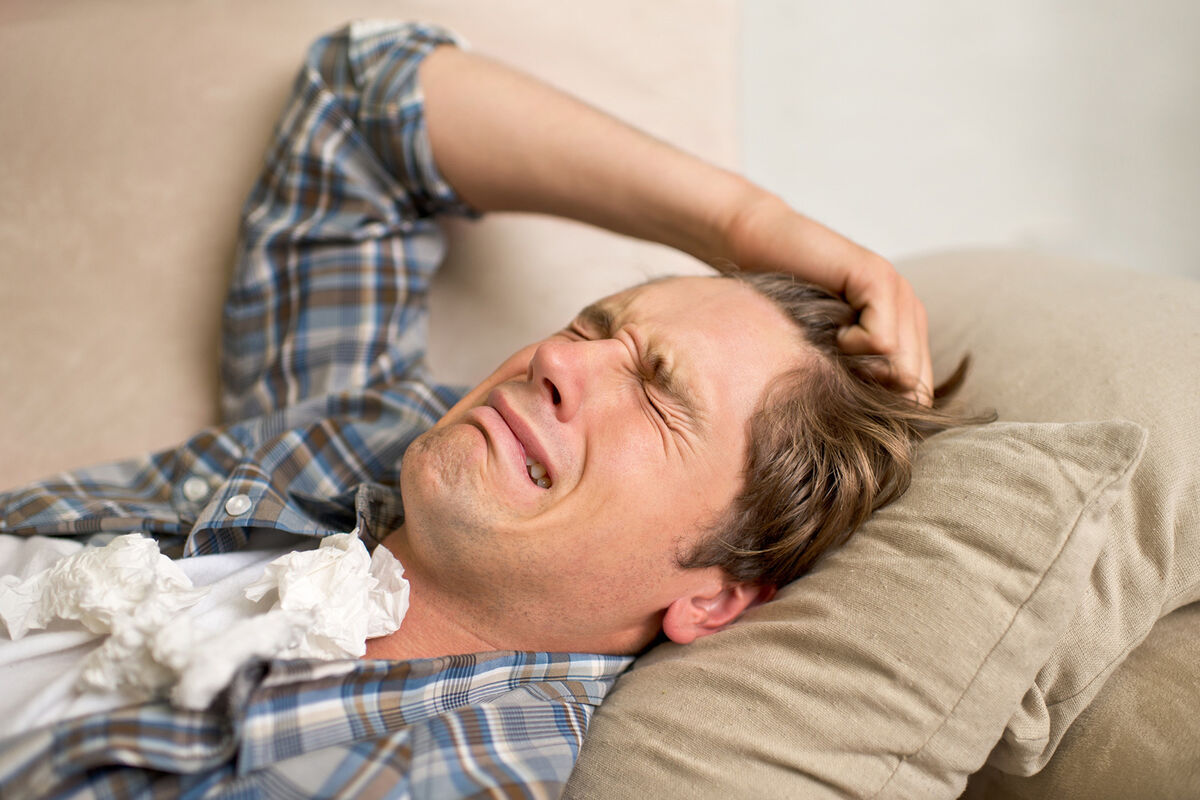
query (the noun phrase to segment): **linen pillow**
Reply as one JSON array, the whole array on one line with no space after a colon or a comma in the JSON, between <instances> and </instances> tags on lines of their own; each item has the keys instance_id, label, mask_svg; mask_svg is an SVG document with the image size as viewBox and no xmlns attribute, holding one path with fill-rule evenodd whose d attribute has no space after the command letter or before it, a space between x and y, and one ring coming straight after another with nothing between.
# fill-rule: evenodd
<instances>
[{"instance_id":1,"label":"linen pillow","mask_svg":"<svg viewBox=\"0 0 1200 800\"><path fill-rule=\"evenodd\" d=\"M1165 614L1200 599L1200 391L1200 280L1119 270L1068 258L1026 252L972 250L930 255L901 266L928 308L935 374L945 374L966 351L972 353L973 369L962 396L969 406L995 407L1001 420L1051 422L1119 418L1142 425L1150 432L1145 456L1127 491L1114 504L1108 516L1108 536L1077 612L1015 713L988 764L1015 775L1028 775L1045 767L1077 717L1105 690L1106 682ZM1159 751L1160 775L1192 767L1188 748L1181 745L1176 752ZM1158 720L1130 709L1124 724L1153 728ZM1169 785L1144 787L1145 796L1169 796Z\"/></svg>"},{"instance_id":2,"label":"linen pillow","mask_svg":"<svg viewBox=\"0 0 1200 800\"><path fill-rule=\"evenodd\" d=\"M623 677L597 714L565 794L566 798L639 798L656 786L687 797L955 797L983 762L1073 614L1106 535L1105 513L1127 487L1145 446L1145 430L1127 422L1056 424L995 424L946 432L930 439L918 452L912 486L900 500L875 514L850 542L733 627L683 648L667 644L651 652Z\"/></svg>"},{"instance_id":3,"label":"linen pillow","mask_svg":"<svg viewBox=\"0 0 1200 800\"><path fill-rule=\"evenodd\" d=\"M1200 682L1195 678L1200 659L1200 604L1193 603L1168 614L1156 623L1153 630L1104 684L1104 689L1067 730L1048 765L1034 776L1018 777L987 766L970 778L963 800L1030 800L1076 798L1091 800L1129 800L1133 798L1153 798L1157 800L1193 800L1200 797L1200 723L1195 710L1200 707Z\"/></svg>"}]
</instances>

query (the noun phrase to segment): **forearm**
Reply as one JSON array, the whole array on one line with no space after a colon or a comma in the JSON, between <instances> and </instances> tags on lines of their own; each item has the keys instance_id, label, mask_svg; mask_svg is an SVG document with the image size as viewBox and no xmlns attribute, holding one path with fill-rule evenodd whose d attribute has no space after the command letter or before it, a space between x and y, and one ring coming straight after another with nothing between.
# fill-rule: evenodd
<instances>
[{"instance_id":1,"label":"forearm","mask_svg":"<svg viewBox=\"0 0 1200 800\"><path fill-rule=\"evenodd\" d=\"M740 210L769 199L768 193L736 175L669 146L541 82L475 54L444 46L425 60L421 68L428 132L438 169L464 200L482 211L527 211L568 217L636 237L667 244L715 265L735 260L728 239Z\"/></svg>"},{"instance_id":2,"label":"forearm","mask_svg":"<svg viewBox=\"0 0 1200 800\"><path fill-rule=\"evenodd\" d=\"M443 46L425 60L420 71L430 143L438 169L463 200L483 211L507 210L555 214L674 247L719 268L786 272L844 295L859 314L858 323L843 330L840 343L848 352L881 354L880 376L922 402L929 402L932 377L924 310L911 287L886 260L790 208L785 202L741 177L709 164L642 133L534 79L479 56Z\"/></svg>"}]
</instances>

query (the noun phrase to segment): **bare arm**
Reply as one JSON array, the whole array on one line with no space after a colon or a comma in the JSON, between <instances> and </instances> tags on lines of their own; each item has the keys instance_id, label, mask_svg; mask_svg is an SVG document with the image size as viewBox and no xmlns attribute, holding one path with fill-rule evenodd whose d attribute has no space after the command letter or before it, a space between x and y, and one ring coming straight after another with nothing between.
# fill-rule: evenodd
<instances>
[{"instance_id":1,"label":"bare arm","mask_svg":"<svg viewBox=\"0 0 1200 800\"><path fill-rule=\"evenodd\" d=\"M906 281L881 257L791 209L779 198L739 176L684 153L530 77L475 54L443 46L422 63L421 74L429 136L439 169L463 199L482 211L526 211L567 217L633 236L670 245L717 267L785 271L843 294L860 313L859 324L842 332L842 346L850 352L887 354L894 384L926 402L932 381L924 309Z\"/></svg>"}]
</instances>

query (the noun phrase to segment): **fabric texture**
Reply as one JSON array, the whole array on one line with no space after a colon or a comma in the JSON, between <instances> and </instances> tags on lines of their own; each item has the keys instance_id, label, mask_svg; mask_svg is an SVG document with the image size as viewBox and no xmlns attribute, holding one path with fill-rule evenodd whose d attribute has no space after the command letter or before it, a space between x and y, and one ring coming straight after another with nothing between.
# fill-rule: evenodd
<instances>
[{"instance_id":1,"label":"fabric texture","mask_svg":"<svg viewBox=\"0 0 1200 800\"><path fill-rule=\"evenodd\" d=\"M1095 722L1075 731L1074 720L1107 691L1107 683L1165 615L1200 598L1200 417L1200 281L1109 269L1089 263L1029 253L976 251L927 257L904 268L928 308L936 367L945 370L964 352L971 352L975 370L965 390L968 402L993 406L1004 420L1052 421L1117 417L1139 423L1150 432L1145 456L1127 492L1114 504L1108 519L1109 534L1075 616L1020 705L990 761L991 768L1026 776L1050 764L1060 741L1072 730L1076 743L1061 770L1090 770L1088 738L1095 735L1098 748L1113 733ZM1144 784L1144 796L1179 796L1172 779L1194 773L1194 752L1184 740L1159 740L1165 747L1156 753L1160 782ZM1143 714L1126 707L1121 725L1155 739L1158 722L1150 703ZM1112 763L1109 772L1130 774L1142 768L1133 763ZM1159 648L1162 669L1172 668L1165 648ZM1200 682L1193 662L1189 680ZM1153 672L1143 658L1141 671Z\"/></svg>"},{"instance_id":2,"label":"fabric texture","mask_svg":"<svg viewBox=\"0 0 1200 800\"><path fill-rule=\"evenodd\" d=\"M1129 800L1133 798L1154 798L1158 800L1195 800L1200 794L1200 698L1200 682L1195 675L1200 658L1200 604L1192 603L1160 619L1147 639L1135 649L1105 683L1104 688L1065 733L1048 765L1033 776L1015 776L987 766L971 778L963 800L1033 800L1074 797L1090 800Z\"/></svg>"},{"instance_id":3,"label":"fabric texture","mask_svg":"<svg viewBox=\"0 0 1200 800\"><path fill-rule=\"evenodd\" d=\"M640 798L649 782L690 797L772 796L821 797L955 797L982 763L1074 614L1107 533L1105 514L1128 486L1145 444L1145 431L1125 422L1054 425L996 424L941 433L920 449L910 491L876 515L843 547L732 628L682 648L662 645L622 678L597 717L565 796L573 798Z\"/></svg>"},{"instance_id":4,"label":"fabric texture","mask_svg":"<svg viewBox=\"0 0 1200 800\"><path fill-rule=\"evenodd\" d=\"M176 543L184 556L237 550L254 530L323 537L355 527L369 548L403 521L398 479L402 454L460 395L431 381L424 366L428 284L444 250L434 214L468 213L435 169L425 132L417 66L436 45L456 41L450 33L432 26L361 22L317 42L310 50L268 153L266 166L244 209L241 252L223 316L222 401L226 424L203 431L176 449L67 474L0 496L5 533L63 535L142 531ZM225 796L258 793L312 796L555 796L567 777L591 713L629 659L595 654L499 653L410 662L274 662L246 666L226 700L200 713L151 704L67 722L0 744L0 783L15 796L37 797L68 790L105 797L132 797L151 790L172 796Z\"/></svg>"},{"instance_id":5,"label":"fabric texture","mask_svg":"<svg viewBox=\"0 0 1200 800\"><path fill-rule=\"evenodd\" d=\"M1098 765L1091 753L1117 734L1104 726L1119 719L1128 736L1158 743L1155 771L1118 759L1106 764L1110 772L1142 775L1144 796L1187 797L1195 762L1188 738L1159 737L1153 702L1108 713L1081 728L1074 721L1093 701L1108 704L1104 686L1142 642L1154 643L1157 621L1173 609L1195 602L1200 586L1200 409L1200 361L1200 284L1192 280L1128 272L1038 253L977 250L939 254L901 265L928 309L936 375L947 375L966 352L972 355L972 370L961 397L968 409L995 408L1002 420L1059 422L1116 418L1134 421L1149 432L1143 461L1102 522L1102 547L1060 638L1049 647L1002 731L1003 737L980 776L996 797L1091 797L1070 791L1071 781L1021 783L1042 765L1057 775L1087 773ZM693 797L719 796L719 789L698 785L691 770L736 795L870 796L868 783L847 787L843 769L827 782L806 772L800 754L824 752L829 764L888 751L887 724L877 729L863 721L874 700L846 705L836 723L825 727L806 722L817 710L794 656L813 644L772 628L754 636L749 628L736 639L715 638L686 653L670 652L670 666L631 672L599 713L569 789L570 797L629 796L629 786L690 786ZM1188 663L1189 649L1176 637L1138 661L1144 683L1159 684L1154 672ZM897 591L888 605L892 623L913 625L908 592ZM759 647L777 680L765 687L757 678L762 669L743 656ZM957 652L958 638L921 638L920 631L909 631L937 653ZM820 682L836 676L841 649L830 654ZM889 686L902 679L918 683L887 665L879 680ZM846 569L845 586L873 577ZM1054 752L1067 735L1072 744L1059 764ZM915 795L954 797L949 786ZM936 514L930 525L967 523ZM983 476L973 463L963 462L964 475ZM703 709L682 725L682 709ZM1143 748L1125 748L1131 758L1147 754ZM1183 680L1197 681L1193 660ZM943 602L954 608L956 595L947 593ZM799 620L810 610L806 605L794 613Z\"/></svg>"},{"instance_id":6,"label":"fabric texture","mask_svg":"<svg viewBox=\"0 0 1200 800\"><path fill-rule=\"evenodd\" d=\"M161 704L143 704L66 721L1 744L0 781L6 798L85 797L340 797L377 798L494 796L556 798L593 710L611 682L607 660L563 654L493 653L410 661L279 661L247 665L237 676L224 699L205 711L184 711Z\"/></svg>"}]
</instances>

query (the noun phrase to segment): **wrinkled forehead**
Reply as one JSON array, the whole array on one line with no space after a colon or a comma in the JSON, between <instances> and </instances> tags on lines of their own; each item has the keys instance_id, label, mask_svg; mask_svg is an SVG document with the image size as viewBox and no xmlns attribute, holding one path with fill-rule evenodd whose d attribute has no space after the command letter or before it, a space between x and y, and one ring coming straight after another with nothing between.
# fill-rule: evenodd
<instances>
[{"instance_id":1,"label":"wrinkled forehead","mask_svg":"<svg viewBox=\"0 0 1200 800\"><path fill-rule=\"evenodd\" d=\"M623 318L632 303L650 288L681 279L673 276L663 276L650 279L594 301L586 306L580 311L579 316L588 319L604 314L615 321L619 317Z\"/></svg>"},{"instance_id":2,"label":"wrinkled forehead","mask_svg":"<svg viewBox=\"0 0 1200 800\"><path fill-rule=\"evenodd\" d=\"M750 326L756 333L790 342L794 340L803 341L798 329L773 302L746 283L719 276L667 276L654 278L598 300L582 309L581 316L587 318L604 316L615 324L655 324L665 328L676 326L687 329L693 323L731 322L738 328ZM756 320L764 324L754 325Z\"/></svg>"},{"instance_id":3,"label":"wrinkled forehead","mask_svg":"<svg viewBox=\"0 0 1200 800\"><path fill-rule=\"evenodd\" d=\"M735 281L715 276L664 276L651 278L593 302L584 308L581 313L589 313L599 310L606 312L619 322L651 322L660 317L670 318L674 305L680 302L694 302L715 294L719 295L726 285L735 285Z\"/></svg>"}]
</instances>

